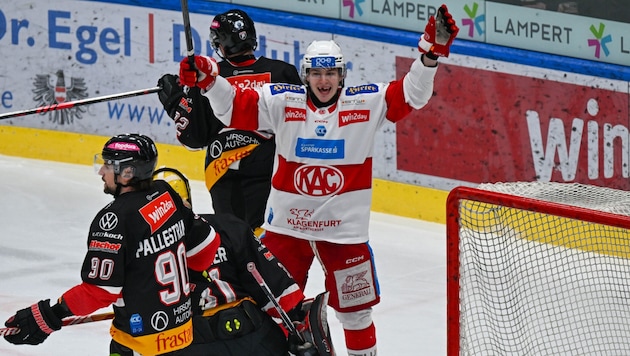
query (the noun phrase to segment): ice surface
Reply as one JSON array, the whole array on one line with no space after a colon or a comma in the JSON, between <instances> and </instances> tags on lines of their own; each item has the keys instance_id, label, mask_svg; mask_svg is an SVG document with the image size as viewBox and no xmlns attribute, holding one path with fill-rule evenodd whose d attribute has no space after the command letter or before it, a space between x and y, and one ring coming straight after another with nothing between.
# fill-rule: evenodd
<instances>
[{"instance_id":1,"label":"ice surface","mask_svg":"<svg viewBox=\"0 0 630 356\"><path fill-rule=\"evenodd\" d=\"M66 290L80 282L79 273L85 250L88 227L94 216L112 198L102 192L103 184L90 165L75 165L0 155L0 321L4 321L16 311L42 299L55 299ZM382 356L444 355L446 351L445 225L377 213L373 213L370 224L371 244L374 251L381 290L381 303L374 308L374 318L377 331L378 353ZM16 346L0 339L0 355L107 355L109 342L109 320L65 327L50 336L43 344L36 346L24 345ZM210 198L202 181L191 181L195 210L200 213L211 212ZM342 328L329 308L329 319L333 341L338 355L346 355ZM312 268L306 290L306 295L312 297L323 290L323 276L318 264Z\"/></svg>"}]
</instances>

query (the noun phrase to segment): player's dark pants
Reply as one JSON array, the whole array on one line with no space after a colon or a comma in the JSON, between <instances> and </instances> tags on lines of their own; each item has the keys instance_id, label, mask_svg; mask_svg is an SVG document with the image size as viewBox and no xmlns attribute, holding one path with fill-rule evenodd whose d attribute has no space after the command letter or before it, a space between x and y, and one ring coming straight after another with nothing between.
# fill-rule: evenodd
<instances>
[{"instance_id":1,"label":"player's dark pants","mask_svg":"<svg viewBox=\"0 0 630 356\"><path fill-rule=\"evenodd\" d=\"M286 336L280 326L266 313L261 310L254 304L249 301L245 301L238 306L223 310L210 317L198 316L193 316L193 343L185 349L166 354L170 356L288 356L288 348ZM110 355L137 356L133 351L113 341L110 345Z\"/></svg>"},{"instance_id":2,"label":"player's dark pants","mask_svg":"<svg viewBox=\"0 0 630 356\"><path fill-rule=\"evenodd\" d=\"M197 316L193 318L193 344L176 355L198 356L286 356L288 352L287 339L282 329L270 316L250 301L245 301L238 306L221 311L210 317Z\"/></svg>"}]
</instances>

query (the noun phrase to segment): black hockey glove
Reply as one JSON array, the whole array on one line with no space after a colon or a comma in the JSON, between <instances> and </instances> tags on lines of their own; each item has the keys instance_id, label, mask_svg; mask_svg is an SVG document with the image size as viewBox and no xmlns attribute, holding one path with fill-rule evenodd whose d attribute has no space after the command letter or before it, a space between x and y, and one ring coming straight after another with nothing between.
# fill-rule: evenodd
<instances>
[{"instance_id":1,"label":"black hockey glove","mask_svg":"<svg viewBox=\"0 0 630 356\"><path fill-rule=\"evenodd\" d=\"M162 88L158 93L159 100L163 105L165 110L169 116L169 117L174 118L176 113L176 110L181 99L184 95L183 89L180 85L178 80L178 76L169 74L164 74L158 81L158 86Z\"/></svg>"},{"instance_id":2,"label":"black hockey glove","mask_svg":"<svg viewBox=\"0 0 630 356\"><path fill-rule=\"evenodd\" d=\"M293 310L288 313L293 322L297 332L301 335L289 334L288 339L289 350L296 356L331 356L335 354L333 347L327 320L327 306L329 293L325 292L318 295L313 299L306 300L298 307L300 311Z\"/></svg>"},{"instance_id":3,"label":"black hockey glove","mask_svg":"<svg viewBox=\"0 0 630 356\"><path fill-rule=\"evenodd\" d=\"M42 343L54 331L61 329L62 323L61 319L55 315L50 305L50 299L40 301L27 308L20 310L5 322L5 327L16 327L20 329L19 333L12 335L5 335L4 338L9 342L17 345L24 344L36 345Z\"/></svg>"},{"instance_id":4,"label":"black hockey glove","mask_svg":"<svg viewBox=\"0 0 630 356\"><path fill-rule=\"evenodd\" d=\"M289 350L293 355L298 356L318 356L319 353L315 346L311 342L305 341L307 342L302 342L300 338L296 335L291 333L288 337Z\"/></svg>"}]
</instances>

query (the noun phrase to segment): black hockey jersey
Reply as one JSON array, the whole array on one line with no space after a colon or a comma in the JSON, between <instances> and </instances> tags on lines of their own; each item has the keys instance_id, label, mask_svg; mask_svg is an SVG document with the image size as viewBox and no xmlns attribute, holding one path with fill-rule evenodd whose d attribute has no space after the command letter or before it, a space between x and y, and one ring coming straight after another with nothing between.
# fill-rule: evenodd
<instances>
[{"instance_id":1,"label":"black hockey jersey","mask_svg":"<svg viewBox=\"0 0 630 356\"><path fill-rule=\"evenodd\" d=\"M194 285L193 292L193 300L200 300L195 309L197 313L206 315L215 309L227 304L232 304L245 298L251 298L264 310L274 317L280 317L272 303L247 269L247 264L253 262L270 289L285 311L291 310L303 300L304 295L295 282L281 264L254 235L249 227L241 220L229 214L208 214L203 216L216 230L221 237L221 242L216 253L212 266L203 274L198 272L190 271L191 281Z\"/></svg>"},{"instance_id":2,"label":"black hockey jersey","mask_svg":"<svg viewBox=\"0 0 630 356\"><path fill-rule=\"evenodd\" d=\"M178 194L164 181L155 181L151 189L124 193L100 211L92 222L88 238L88 249L81 272L83 283L65 293L64 298L73 314L83 315L114 303L115 316L110 332L114 340L142 354L158 355L183 348L192 343L192 312L191 289L187 272L187 268L203 270L208 266L218 247L219 239L213 228L205 221L184 206Z\"/></svg>"},{"instance_id":3,"label":"black hockey jersey","mask_svg":"<svg viewBox=\"0 0 630 356\"><path fill-rule=\"evenodd\" d=\"M228 129L216 118L208 101L200 92L200 88L190 88L187 97L189 107L185 110L178 110L178 115L175 117L178 141L190 149L206 149L205 172L206 187L210 192L216 184L218 191L211 191L214 211L218 213L232 213L244 220L254 229L263 223L264 211L271 181L275 143L271 134L262 132ZM266 83L278 83L303 84L295 67L285 62L260 56L257 60L253 58L234 64L226 60L219 62L220 75L228 79L232 85L243 88L260 86ZM216 183L222 179L235 181L234 185L227 184L219 187ZM242 203L247 198L247 204Z\"/></svg>"}]
</instances>

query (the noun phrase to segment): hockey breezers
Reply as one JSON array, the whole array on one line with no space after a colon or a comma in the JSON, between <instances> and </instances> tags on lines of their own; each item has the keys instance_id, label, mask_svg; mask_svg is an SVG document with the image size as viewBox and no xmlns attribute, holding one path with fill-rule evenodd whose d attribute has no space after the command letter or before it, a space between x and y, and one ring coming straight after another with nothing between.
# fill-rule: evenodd
<instances>
[{"instance_id":1,"label":"hockey breezers","mask_svg":"<svg viewBox=\"0 0 630 356\"><path fill-rule=\"evenodd\" d=\"M319 355L324 356L335 356L334 350L330 335L327 319L328 292L320 293L314 300L304 303L303 307L307 313L305 320L305 325L301 325L301 330L297 330L296 325L294 324L275 298L271 290L262 277L253 262L248 262L247 268L276 309L288 331L300 340L301 343L309 343L315 346ZM307 356L313 354L305 353L300 356Z\"/></svg>"},{"instance_id":2,"label":"hockey breezers","mask_svg":"<svg viewBox=\"0 0 630 356\"><path fill-rule=\"evenodd\" d=\"M114 319L114 312L107 312L109 313L95 314L84 316L72 316L62 319L62 326L66 326L87 323L93 322ZM20 329L15 327L6 327L4 328L0 328L0 336L13 335L19 333Z\"/></svg>"}]
</instances>

